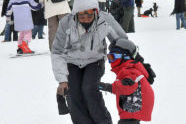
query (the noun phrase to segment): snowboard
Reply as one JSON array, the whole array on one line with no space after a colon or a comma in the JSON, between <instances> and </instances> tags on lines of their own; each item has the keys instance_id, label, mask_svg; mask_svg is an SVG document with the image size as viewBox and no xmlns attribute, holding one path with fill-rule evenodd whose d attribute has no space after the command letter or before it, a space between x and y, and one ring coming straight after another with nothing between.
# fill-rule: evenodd
<instances>
[{"instance_id":1,"label":"snowboard","mask_svg":"<svg viewBox=\"0 0 186 124\"><path fill-rule=\"evenodd\" d=\"M28 57L33 56L46 55L50 53L51 52L33 52L35 53L26 54L22 54L10 55L10 58L17 58Z\"/></svg>"},{"instance_id":2,"label":"snowboard","mask_svg":"<svg viewBox=\"0 0 186 124\"><path fill-rule=\"evenodd\" d=\"M150 16L142 15L140 16L143 18L148 18Z\"/></svg>"}]
</instances>

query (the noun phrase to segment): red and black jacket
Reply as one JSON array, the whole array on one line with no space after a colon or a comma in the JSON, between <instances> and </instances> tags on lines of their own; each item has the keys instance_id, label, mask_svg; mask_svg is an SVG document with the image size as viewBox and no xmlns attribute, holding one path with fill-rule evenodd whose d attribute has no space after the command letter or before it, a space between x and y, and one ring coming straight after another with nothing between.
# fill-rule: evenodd
<instances>
[{"instance_id":1,"label":"red and black jacket","mask_svg":"<svg viewBox=\"0 0 186 124\"><path fill-rule=\"evenodd\" d=\"M116 76L116 80L112 85L112 93L116 94L117 106L118 111L120 116L120 119L135 119L145 121L149 121L151 120L151 116L154 104L154 93L152 88L147 80L149 76L148 72L146 70L141 62L133 63L134 60L129 60L127 61L120 64L122 65L116 66L112 66L112 71L116 73L117 77ZM126 79L131 79L134 83L131 85L123 85L122 81Z\"/></svg>"}]
</instances>

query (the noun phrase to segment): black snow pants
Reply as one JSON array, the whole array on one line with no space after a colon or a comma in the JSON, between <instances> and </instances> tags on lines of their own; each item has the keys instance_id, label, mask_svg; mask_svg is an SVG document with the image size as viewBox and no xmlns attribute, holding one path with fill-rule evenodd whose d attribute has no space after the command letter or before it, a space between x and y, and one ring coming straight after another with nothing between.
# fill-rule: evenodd
<instances>
[{"instance_id":1,"label":"black snow pants","mask_svg":"<svg viewBox=\"0 0 186 124\"><path fill-rule=\"evenodd\" d=\"M135 119L120 119L118 123L119 124L140 124L140 121Z\"/></svg>"},{"instance_id":2,"label":"black snow pants","mask_svg":"<svg viewBox=\"0 0 186 124\"><path fill-rule=\"evenodd\" d=\"M68 78L69 84L69 92L67 96L67 101L69 106L71 117L73 124L112 124L112 122L110 114L105 106L105 105L101 92L99 92L97 84L100 80L103 74L105 69L104 60L100 60L98 61L90 64L83 68L79 68L78 66L72 64L68 64L68 68L69 74Z\"/></svg>"}]
</instances>

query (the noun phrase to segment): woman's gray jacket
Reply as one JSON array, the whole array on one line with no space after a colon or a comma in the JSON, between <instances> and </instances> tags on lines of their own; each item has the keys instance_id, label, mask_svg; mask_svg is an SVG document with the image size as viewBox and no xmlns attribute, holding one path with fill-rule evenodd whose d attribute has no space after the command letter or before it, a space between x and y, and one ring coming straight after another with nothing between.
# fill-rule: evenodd
<instances>
[{"instance_id":1,"label":"woman's gray jacket","mask_svg":"<svg viewBox=\"0 0 186 124\"><path fill-rule=\"evenodd\" d=\"M130 42L125 32L113 17L111 14L104 12L100 11L89 30L87 31L79 24L75 16L71 14L66 15L60 22L53 45L51 56L52 60L52 65L55 77L58 82L68 82L68 75L69 73L67 67L67 63L71 63L78 66L80 68L82 68L89 64L97 61L101 59L104 59L107 53L107 47L105 38L107 37L108 39L111 43L116 42L121 39L124 39L123 42ZM132 48L127 48L130 49Z\"/></svg>"}]
</instances>

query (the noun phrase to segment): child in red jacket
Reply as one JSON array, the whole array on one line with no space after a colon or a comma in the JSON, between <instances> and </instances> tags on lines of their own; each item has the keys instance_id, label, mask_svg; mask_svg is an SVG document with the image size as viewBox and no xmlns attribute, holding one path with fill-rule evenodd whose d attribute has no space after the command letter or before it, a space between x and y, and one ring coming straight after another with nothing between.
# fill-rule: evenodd
<instances>
[{"instance_id":1,"label":"child in red jacket","mask_svg":"<svg viewBox=\"0 0 186 124\"><path fill-rule=\"evenodd\" d=\"M113 84L105 83L100 82L98 85L100 90L107 91L108 91L117 95L116 96L117 108L119 113L120 119L118 123L119 124L140 124L140 121L150 121L154 103L154 94L153 90L150 85L153 81L154 76L155 78L155 74L151 69L149 64L142 64L143 60L143 58L138 54L136 58L138 59L134 59L134 56L131 55L130 51L125 49L120 46L112 45L112 47L110 47L110 52L107 56L112 68L112 71L116 73L116 79L114 83Z\"/></svg>"}]
</instances>

